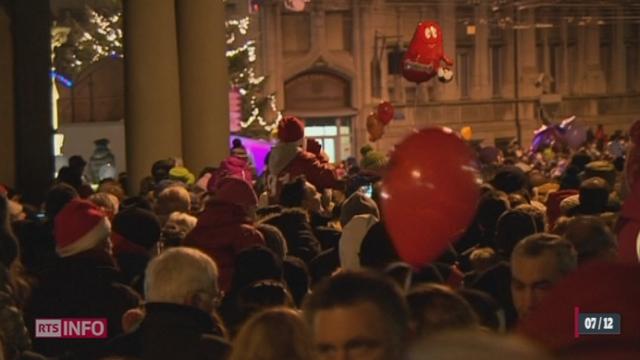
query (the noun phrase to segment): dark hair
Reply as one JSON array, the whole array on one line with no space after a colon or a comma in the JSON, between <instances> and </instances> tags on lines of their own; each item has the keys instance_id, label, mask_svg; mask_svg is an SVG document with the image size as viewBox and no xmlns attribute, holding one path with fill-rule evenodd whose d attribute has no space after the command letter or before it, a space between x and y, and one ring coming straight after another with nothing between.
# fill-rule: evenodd
<instances>
[{"instance_id":1,"label":"dark hair","mask_svg":"<svg viewBox=\"0 0 640 360\"><path fill-rule=\"evenodd\" d=\"M463 288L458 290L458 292L469 304L474 311L478 318L480 325L497 332L499 331L505 326L504 319L501 319L499 313L504 311L493 298L492 296L485 292L479 290Z\"/></svg>"},{"instance_id":2,"label":"dark hair","mask_svg":"<svg viewBox=\"0 0 640 360\"><path fill-rule=\"evenodd\" d=\"M510 207L504 196L499 192L491 190L482 195L478 206L477 215L478 224L482 227L482 230L486 237L493 237L499 217Z\"/></svg>"},{"instance_id":3,"label":"dark hair","mask_svg":"<svg viewBox=\"0 0 640 360\"><path fill-rule=\"evenodd\" d=\"M290 208L293 207L301 207L303 202L305 198L305 186L306 182L305 177L301 176L296 178L292 181L284 185L282 188L279 201L280 205Z\"/></svg>"},{"instance_id":4,"label":"dark hair","mask_svg":"<svg viewBox=\"0 0 640 360\"><path fill-rule=\"evenodd\" d=\"M513 256L538 257L547 251L551 251L555 254L557 262L558 270L561 274L567 274L577 267L577 254L571 242L556 235L545 233L538 233L527 237L520 242L513 250Z\"/></svg>"},{"instance_id":5,"label":"dark hair","mask_svg":"<svg viewBox=\"0 0 640 360\"><path fill-rule=\"evenodd\" d=\"M60 183L55 185L50 188L46 195L45 202L45 209L48 220L52 222L56 216L62 209L65 205L73 199L79 197L77 190L70 185L65 183Z\"/></svg>"},{"instance_id":6,"label":"dark hair","mask_svg":"<svg viewBox=\"0 0 640 360\"><path fill-rule=\"evenodd\" d=\"M391 263L399 260L399 257L385 226L383 222L378 222L371 227L363 239L360 250L359 255L360 262L363 267L368 267L381 270Z\"/></svg>"},{"instance_id":7,"label":"dark hair","mask_svg":"<svg viewBox=\"0 0 640 360\"><path fill-rule=\"evenodd\" d=\"M571 242L577 251L578 259L578 263L582 263L597 258L606 252L617 248L617 241L615 236L603 220L595 216L579 216L570 220L566 226L564 234L564 238Z\"/></svg>"},{"instance_id":8,"label":"dark hair","mask_svg":"<svg viewBox=\"0 0 640 360\"><path fill-rule=\"evenodd\" d=\"M509 210L498 218L496 233L496 244L497 248L507 259L511 257L512 252L517 243L527 236L536 233L536 228L535 221L530 214L522 210Z\"/></svg>"},{"instance_id":9,"label":"dark hair","mask_svg":"<svg viewBox=\"0 0 640 360\"><path fill-rule=\"evenodd\" d=\"M242 141L240 139L236 138L232 140L232 149L239 148L243 147Z\"/></svg>"},{"instance_id":10,"label":"dark hair","mask_svg":"<svg viewBox=\"0 0 640 360\"><path fill-rule=\"evenodd\" d=\"M285 281L297 306L301 306L304 298L309 291L310 285L310 278L307 266L302 259L288 255L284 260L283 264L284 276Z\"/></svg>"},{"instance_id":11,"label":"dark hair","mask_svg":"<svg viewBox=\"0 0 640 360\"><path fill-rule=\"evenodd\" d=\"M231 287L233 292L237 291L257 281L266 280L281 280L283 273L282 261L273 251L266 247L261 245L254 245L244 249L237 254L234 274Z\"/></svg>"},{"instance_id":12,"label":"dark hair","mask_svg":"<svg viewBox=\"0 0 640 360\"><path fill-rule=\"evenodd\" d=\"M280 259L284 258L287 252L287 245L286 240L284 236L280 230L276 227L269 224L263 223L256 225L257 230L262 234L265 240L265 245L275 253Z\"/></svg>"},{"instance_id":13,"label":"dark hair","mask_svg":"<svg viewBox=\"0 0 640 360\"><path fill-rule=\"evenodd\" d=\"M12 263L18 258L18 253L19 253L17 240L13 233L10 222L9 207L9 200L4 195L0 195L0 262L6 269L10 268Z\"/></svg>"},{"instance_id":14,"label":"dark hair","mask_svg":"<svg viewBox=\"0 0 640 360\"><path fill-rule=\"evenodd\" d=\"M398 351L402 351L409 327L409 316L407 304L399 288L394 282L380 274L372 271L343 271L320 282L306 298L303 305L304 316L309 324L313 324L316 313L320 311L352 306L364 303L371 303L376 306L385 320L385 326L391 330L392 342Z\"/></svg>"},{"instance_id":15,"label":"dark hair","mask_svg":"<svg viewBox=\"0 0 640 360\"><path fill-rule=\"evenodd\" d=\"M476 315L470 305L463 297L444 285L432 284L423 284L410 291L407 298L412 318L416 325L416 330L419 336L424 336L447 330L472 328L478 325L478 320Z\"/></svg>"}]
</instances>

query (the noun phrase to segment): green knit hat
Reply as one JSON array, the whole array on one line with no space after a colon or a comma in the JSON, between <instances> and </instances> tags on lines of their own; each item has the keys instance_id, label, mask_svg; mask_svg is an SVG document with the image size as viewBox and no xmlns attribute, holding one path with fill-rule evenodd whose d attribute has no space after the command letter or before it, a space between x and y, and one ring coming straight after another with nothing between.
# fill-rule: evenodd
<instances>
[{"instance_id":1,"label":"green knit hat","mask_svg":"<svg viewBox=\"0 0 640 360\"><path fill-rule=\"evenodd\" d=\"M386 156L376 151L374 151L371 145L367 144L361 148L360 152L362 156L362 159L360 163L361 168L364 170L377 171L387 166L388 160Z\"/></svg>"}]
</instances>

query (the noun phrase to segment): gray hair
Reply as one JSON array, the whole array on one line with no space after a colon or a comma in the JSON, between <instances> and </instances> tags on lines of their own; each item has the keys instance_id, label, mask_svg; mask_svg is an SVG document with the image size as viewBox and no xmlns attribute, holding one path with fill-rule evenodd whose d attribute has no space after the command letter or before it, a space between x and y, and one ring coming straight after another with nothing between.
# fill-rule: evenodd
<instances>
[{"instance_id":1,"label":"gray hair","mask_svg":"<svg viewBox=\"0 0 640 360\"><path fill-rule=\"evenodd\" d=\"M160 302L184 304L186 299L200 292L218 292L218 269L215 263L208 255L194 248L176 247L165 251L151 261L146 269L144 290L147 302Z\"/></svg>"},{"instance_id":2,"label":"gray hair","mask_svg":"<svg viewBox=\"0 0 640 360\"><path fill-rule=\"evenodd\" d=\"M545 233L536 233L525 238L517 244L513 251L512 258L519 257L537 257L548 251L555 253L557 268L561 274L566 275L577 268L577 253L572 243L556 235Z\"/></svg>"}]
</instances>

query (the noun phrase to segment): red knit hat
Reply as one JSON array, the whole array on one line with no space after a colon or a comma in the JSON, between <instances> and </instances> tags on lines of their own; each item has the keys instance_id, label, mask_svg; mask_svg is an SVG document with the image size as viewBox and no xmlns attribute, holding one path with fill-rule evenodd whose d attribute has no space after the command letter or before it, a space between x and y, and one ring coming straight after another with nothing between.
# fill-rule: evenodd
<instances>
[{"instance_id":1,"label":"red knit hat","mask_svg":"<svg viewBox=\"0 0 640 360\"><path fill-rule=\"evenodd\" d=\"M111 225L103 212L96 206L88 201L78 199L74 199L65 206L58 214L55 218L54 225L54 235L56 243L56 251L60 257L65 257L77 254L81 252L89 250L108 240L111 229Z\"/></svg>"},{"instance_id":2,"label":"red knit hat","mask_svg":"<svg viewBox=\"0 0 640 360\"><path fill-rule=\"evenodd\" d=\"M219 181L214 192L214 199L220 202L244 206L257 206L258 200L255 192L250 184L246 181L242 179L234 177L226 177Z\"/></svg>"},{"instance_id":3,"label":"red knit hat","mask_svg":"<svg viewBox=\"0 0 640 360\"><path fill-rule=\"evenodd\" d=\"M295 117L291 116L287 116L281 120L278 124L278 139L282 142L288 143L297 141L301 140L304 136L304 123L299 119Z\"/></svg>"}]
</instances>

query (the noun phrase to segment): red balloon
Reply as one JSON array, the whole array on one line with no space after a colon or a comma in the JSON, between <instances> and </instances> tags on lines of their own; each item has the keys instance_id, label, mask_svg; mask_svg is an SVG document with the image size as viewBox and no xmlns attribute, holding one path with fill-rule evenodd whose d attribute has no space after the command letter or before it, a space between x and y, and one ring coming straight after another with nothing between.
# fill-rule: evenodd
<instances>
[{"instance_id":1,"label":"red balloon","mask_svg":"<svg viewBox=\"0 0 640 360\"><path fill-rule=\"evenodd\" d=\"M440 256L448 245L461 237L474 217L480 194L479 189L480 180L478 167L473 153L463 140L449 129L437 128L427 128L411 135L396 147L391 157L389 170L384 179L382 198L382 208L387 228L400 257L406 262L416 267L421 267Z\"/></svg>"},{"instance_id":2,"label":"red balloon","mask_svg":"<svg viewBox=\"0 0 640 360\"><path fill-rule=\"evenodd\" d=\"M394 113L394 108L392 104L387 101L386 101L379 103L377 110L377 114L378 120L384 124L385 126L393 119Z\"/></svg>"}]
</instances>

